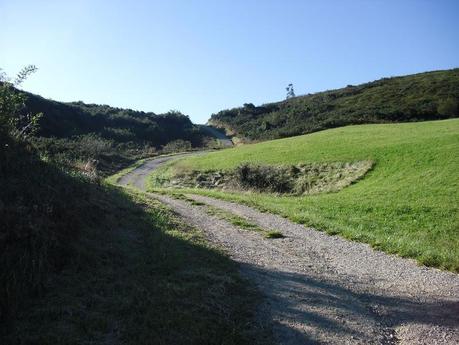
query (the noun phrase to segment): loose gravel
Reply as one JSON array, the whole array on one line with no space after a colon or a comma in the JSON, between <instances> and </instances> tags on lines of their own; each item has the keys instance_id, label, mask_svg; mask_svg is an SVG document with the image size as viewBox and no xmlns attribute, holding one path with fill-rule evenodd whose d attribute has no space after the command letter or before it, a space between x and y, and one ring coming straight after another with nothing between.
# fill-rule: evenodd
<instances>
[{"instance_id":1,"label":"loose gravel","mask_svg":"<svg viewBox=\"0 0 459 345\"><path fill-rule=\"evenodd\" d=\"M157 168L161 165L173 159L180 158L186 154L180 154L178 155L161 157L150 159L146 161L138 167L119 178L117 182L119 185L123 185L125 186L129 185L142 190L146 190L146 180L153 170Z\"/></svg>"}]
</instances>

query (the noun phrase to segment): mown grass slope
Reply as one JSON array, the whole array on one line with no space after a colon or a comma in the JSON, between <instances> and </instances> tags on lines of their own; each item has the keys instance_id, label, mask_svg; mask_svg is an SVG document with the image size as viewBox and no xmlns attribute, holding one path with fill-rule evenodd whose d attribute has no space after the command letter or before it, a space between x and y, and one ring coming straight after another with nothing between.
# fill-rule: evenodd
<instances>
[{"instance_id":1,"label":"mown grass slope","mask_svg":"<svg viewBox=\"0 0 459 345\"><path fill-rule=\"evenodd\" d=\"M398 124L362 125L333 129L312 134L239 147L202 156L188 158L174 162L167 169L169 174L175 171L218 169L231 169L244 162L276 165L317 162L347 162L359 160L374 160L374 168L361 181L336 193L298 197L276 196L269 194L245 193L227 193L194 189L193 191L247 203L288 217L295 221L356 240L369 243L375 247L390 253L415 258L421 263L459 272L459 220L458 216L459 194L459 119L441 121Z\"/></svg>"},{"instance_id":2,"label":"mown grass slope","mask_svg":"<svg viewBox=\"0 0 459 345\"><path fill-rule=\"evenodd\" d=\"M459 117L459 68L450 70L429 72L399 77L385 78L375 81L358 85L349 85L343 88L294 97L280 102L266 104L256 107L252 104L246 104L242 107L222 111L212 115L209 123L226 129L231 133L241 137L260 140L274 139L309 133L325 129L354 124L422 121Z\"/></svg>"}]
</instances>

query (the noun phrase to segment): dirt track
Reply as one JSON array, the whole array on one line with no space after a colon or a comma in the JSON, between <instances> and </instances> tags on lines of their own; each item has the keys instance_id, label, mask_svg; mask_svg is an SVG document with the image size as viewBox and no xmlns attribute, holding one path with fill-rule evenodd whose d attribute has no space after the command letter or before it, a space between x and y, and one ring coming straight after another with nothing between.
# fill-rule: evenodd
<instances>
[{"instance_id":1,"label":"dirt track","mask_svg":"<svg viewBox=\"0 0 459 345\"><path fill-rule=\"evenodd\" d=\"M141 190L146 190L146 179L151 172L161 165L168 161L182 157L189 154L188 153L184 153L175 155L160 157L148 160L138 167L130 172L122 176L117 182L118 184L123 185L130 185L137 188Z\"/></svg>"},{"instance_id":2,"label":"dirt track","mask_svg":"<svg viewBox=\"0 0 459 345\"><path fill-rule=\"evenodd\" d=\"M368 245L349 241L296 224L278 216L262 213L249 207L201 196L190 196L196 200L231 212L247 219L266 229L279 230L287 237L283 239L266 239L258 233L242 230L205 212L205 206L194 206L182 200L177 200L161 195L151 195L171 207L189 223L203 230L212 242L225 249L232 258L241 264L241 273L256 283L265 298L265 302L260 312L261 317L270 317L273 321L273 330L279 344L454 344L459 344L459 275L419 266L415 262L372 250ZM122 185L131 182L143 190L143 179L165 160L155 160L136 169L119 181Z\"/></svg>"}]
</instances>

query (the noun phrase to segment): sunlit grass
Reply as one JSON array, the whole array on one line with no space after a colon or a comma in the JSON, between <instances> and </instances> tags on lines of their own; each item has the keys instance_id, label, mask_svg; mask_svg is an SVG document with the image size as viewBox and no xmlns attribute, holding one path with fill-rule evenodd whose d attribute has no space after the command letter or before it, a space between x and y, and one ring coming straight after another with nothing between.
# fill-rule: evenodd
<instances>
[{"instance_id":1,"label":"sunlit grass","mask_svg":"<svg viewBox=\"0 0 459 345\"><path fill-rule=\"evenodd\" d=\"M297 222L352 239L368 243L381 250L417 259L421 264L459 271L459 219L458 215L459 159L459 119L418 123L351 126L329 130L308 135L243 146L177 161L159 170L157 174L171 174L175 170L184 171L192 169L230 169L244 162L267 164L289 164L323 162L347 162L361 160L371 160L375 162L374 168L359 182L344 189L340 192L298 197L278 196L270 194L250 193L234 193L211 190L193 189L189 191L249 204L265 210L283 215Z\"/></svg>"}]
</instances>

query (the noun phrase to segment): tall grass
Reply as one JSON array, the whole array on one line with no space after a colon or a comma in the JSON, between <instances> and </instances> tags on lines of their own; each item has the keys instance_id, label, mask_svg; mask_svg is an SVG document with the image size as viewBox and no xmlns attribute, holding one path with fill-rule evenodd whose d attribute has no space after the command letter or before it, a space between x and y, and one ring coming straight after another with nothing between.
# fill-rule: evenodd
<instances>
[{"instance_id":1,"label":"tall grass","mask_svg":"<svg viewBox=\"0 0 459 345\"><path fill-rule=\"evenodd\" d=\"M1 319L0 344L105 344L110 341L126 344L246 344L269 343L269 330L257 324L255 312L259 298L254 288L239 277L237 266L222 253L210 246L199 231L183 224L168 210L155 201L139 194L128 194L103 183L97 184L77 175L72 176L56 167L41 161L34 153L18 143L11 142L8 146L9 151L2 151L0 173L2 191L0 195L0 313Z\"/></svg>"},{"instance_id":2,"label":"tall grass","mask_svg":"<svg viewBox=\"0 0 459 345\"><path fill-rule=\"evenodd\" d=\"M73 244L78 239L83 217L87 223L98 216L98 207L91 202L94 193L98 193L101 187L80 175L70 175L56 166L43 162L29 145L9 138L4 138L4 145L0 152L0 183L1 187L0 200L0 217L2 226L0 232L0 317L4 326L8 327L25 297L33 295L38 296L42 293L50 273L60 269L66 265L74 252Z\"/></svg>"}]
</instances>

